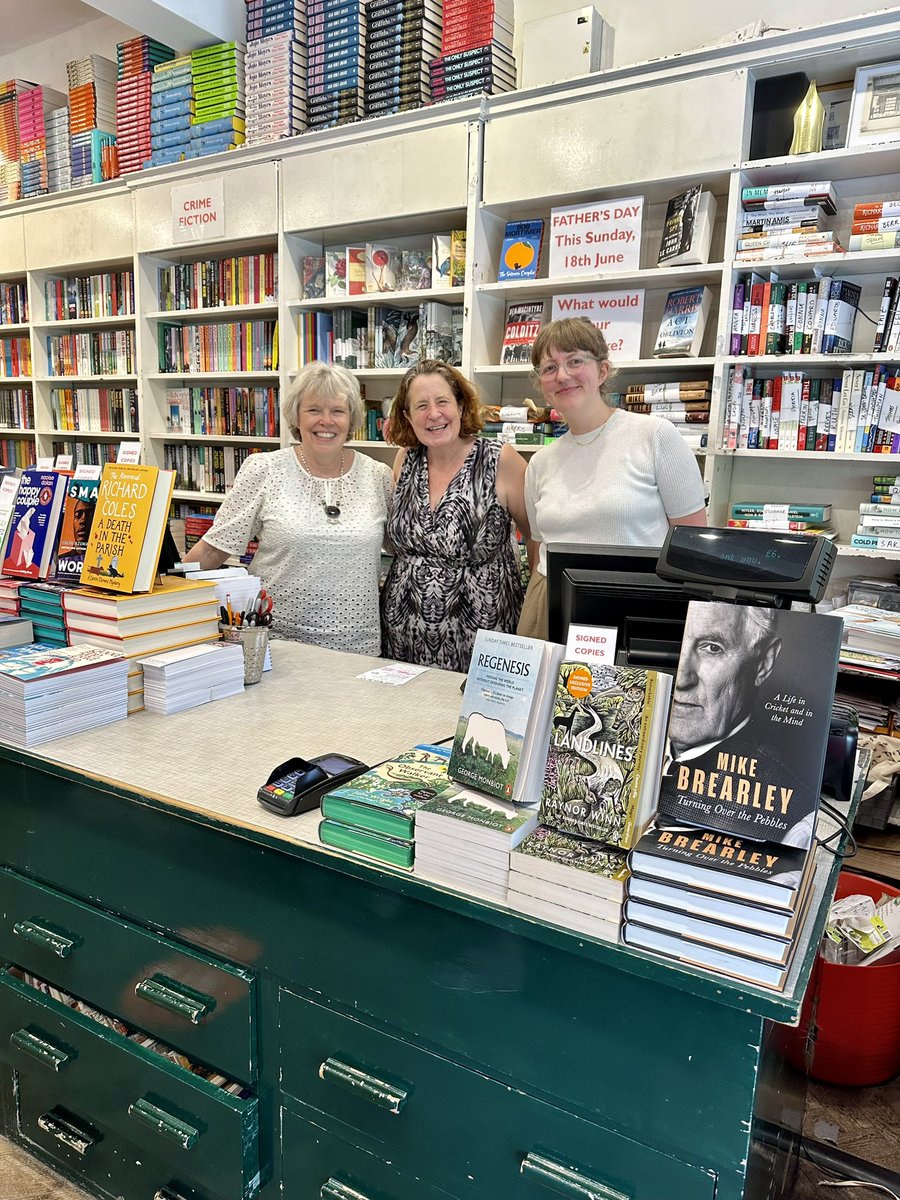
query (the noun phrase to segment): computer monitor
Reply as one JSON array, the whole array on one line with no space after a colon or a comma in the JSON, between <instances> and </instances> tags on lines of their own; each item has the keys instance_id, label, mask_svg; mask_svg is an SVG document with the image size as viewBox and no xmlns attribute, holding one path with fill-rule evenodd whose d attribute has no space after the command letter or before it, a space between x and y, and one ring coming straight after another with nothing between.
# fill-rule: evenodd
<instances>
[{"instance_id":1,"label":"computer monitor","mask_svg":"<svg viewBox=\"0 0 900 1200\"><path fill-rule=\"evenodd\" d=\"M573 623L614 627L617 632L617 664L676 671L689 598L681 583L666 582L655 573L660 548L549 543L547 549L549 640L565 644L569 625Z\"/></svg>"}]
</instances>

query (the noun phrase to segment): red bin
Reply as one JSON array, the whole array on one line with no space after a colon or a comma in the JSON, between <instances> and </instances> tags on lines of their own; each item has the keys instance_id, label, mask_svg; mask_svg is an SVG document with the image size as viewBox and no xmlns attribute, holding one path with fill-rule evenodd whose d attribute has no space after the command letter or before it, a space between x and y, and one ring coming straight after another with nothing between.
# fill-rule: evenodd
<instances>
[{"instance_id":1,"label":"red bin","mask_svg":"<svg viewBox=\"0 0 900 1200\"><path fill-rule=\"evenodd\" d=\"M818 1081L847 1086L870 1086L886 1082L900 1072L900 962L895 961L867 966L828 963L818 956L805 999L799 1028L791 1031L785 1041L786 1057L796 1066L803 1069L808 1030L812 1032L810 1076ZM843 870L839 875L835 898L858 894L870 895L876 902L884 895L899 896L898 888Z\"/></svg>"}]
</instances>

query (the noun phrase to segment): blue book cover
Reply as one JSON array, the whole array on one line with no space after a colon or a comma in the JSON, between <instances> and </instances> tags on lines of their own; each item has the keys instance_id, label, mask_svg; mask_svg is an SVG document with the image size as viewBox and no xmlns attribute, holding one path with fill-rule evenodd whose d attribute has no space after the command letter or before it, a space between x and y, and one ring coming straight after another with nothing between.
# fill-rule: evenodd
<instances>
[{"instance_id":1,"label":"blue book cover","mask_svg":"<svg viewBox=\"0 0 900 1200\"><path fill-rule=\"evenodd\" d=\"M10 523L2 570L2 574L31 579L47 578L60 528L67 477L59 472L30 469L22 473Z\"/></svg>"},{"instance_id":2,"label":"blue book cover","mask_svg":"<svg viewBox=\"0 0 900 1200\"><path fill-rule=\"evenodd\" d=\"M0 675L26 683L113 661L124 661L124 656L119 653L88 645L68 646L58 646L37 642L27 646L0 650Z\"/></svg>"},{"instance_id":3,"label":"blue book cover","mask_svg":"<svg viewBox=\"0 0 900 1200\"><path fill-rule=\"evenodd\" d=\"M543 238L544 220L537 218L528 220L507 222L503 240L497 277L499 281L536 278L538 269Z\"/></svg>"}]
</instances>

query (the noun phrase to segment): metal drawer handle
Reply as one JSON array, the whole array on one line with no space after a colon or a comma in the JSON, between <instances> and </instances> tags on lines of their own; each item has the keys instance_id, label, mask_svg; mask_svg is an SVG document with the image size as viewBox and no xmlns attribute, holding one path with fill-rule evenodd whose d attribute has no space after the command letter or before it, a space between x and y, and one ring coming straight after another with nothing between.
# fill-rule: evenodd
<instances>
[{"instance_id":1,"label":"metal drawer handle","mask_svg":"<svg viewBox=\"0 0 900 1200\"><path fill-rule=\"evenodd\" d=\"M30 920L23 920L15 923L13 927L15 934L32 943L55 954L61 958L68 957L76 948L79 940L71 934L46 927Z\"/></svg>"},{"instance_id":2,"label":"metal drawer handle","mask_svg":"<svg viewBox=\"0 0 900 1200\"><path fill-rule=\"evenodd\" d=\"M366 1195L336 1179L331 1176L322 1186L320 1190L320 1200L369 1200Z\"/></svg>"},{"instance_id":3,"label":"metal drawer handle","mask_svg":"<svg viewBox=\"0 0 900 1200\"><path fill-rule=\"evenodd\" d=\"M169 1011L188 1018L192 1023L197 1024L215 1008L215 1000L211 997L192 992L177 982L160 975L154 975L139 982L135 987L135 993L144 999Z\"/></svg>"},{"instance_id":4,"label":"metal drawer handle","mask_svg":"<svg viewBox=\"0 0 900 1200\"><path fill-rule=\"evenodd\" d=\"M332 1082L358 1095L394 1115L398 1115L406 1103L409 1095L407 1091L332 1057L330 1057L320 1064L318 1074L322 1080Z\"/></svg>"},{"instance_id":5,"label":"metal drawer handle","mask_svg":"<svg viewBox=\"0 0 900 1200\"><path fill-rule=\"evenodd\" d=\"M167 1187L161 1187L153 1194L153 1200L187 1200L183 1195Z\"/></svg>"},{"instance_id":6,"label":"metal drawer handle","mask_svg":"<svg viewBox=\"0 0 900 1200\"><path fill-rule=\"evenodd\" d=\"M58 1072L71 1061L74 1055L49 1041L36 1035L25 1028L21 1028L10 1035L10 1044L16 1047L40 1062Z\"/></svg>"},{"instance_id":7,"label":"metal drawer handle","mask_svg":"<svg viewBox=\"0 0 900 1200\"><path fill-rule=\"evenodd\" d=\"M98 1138L94 1133L81 1128L57 1113L48 1112L38 1117L37 1122L39 1128L48 1133L68 1148L83 1156L97 1144Z\"/></svg>"},{"instance_id":8,"label":"metal drawer handle","mask_svg":"<svg viewBox=\"0 0 900 1200\"><path fill-rule=\"evenodd\" d=\"M563 1163L534 1152L529 1152L521 1162L520 1173L528 1179L575 1200L632 1200L629 1196L581 1173Z\"/></svg>"},{"instance_id":9,"label":"metal drawer handle","mask_svg":"<svg viewBox=\"0 0 900 1200\"><path fill-rule=\"evenodd\" d=\"M138 1119L164 1137L175 1141L185 1150L192 1149L200 1135L199 1130L182 1121L142 1097L128 1106L128 1114Z\"/></svg>"}]
</instances>

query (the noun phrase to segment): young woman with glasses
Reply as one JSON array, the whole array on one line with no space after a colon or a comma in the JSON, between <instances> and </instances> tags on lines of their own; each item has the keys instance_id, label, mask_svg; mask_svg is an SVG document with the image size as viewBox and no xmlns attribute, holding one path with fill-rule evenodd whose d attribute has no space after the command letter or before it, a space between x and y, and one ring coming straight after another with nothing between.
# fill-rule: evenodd
<instances>
[{"instance_id":1,"label":"young woman with glasses","mask_svg":"<svg viewBox=\"0 0 900 1200\"><path fill-rule=\"evenodd\" d=\"M570 431L535 453L528 464L525 487L526 508L532 538L540 544L539 560L527 593L517 631L528 636L547 637L546 543L562 542L603 545L661 546L670 524L706 525L704 486L694 454L673 424L661 418L610 407L606 397L612 370L604 334L587 318L566 318L544 325L532 349L532 361L545 403L558 411Z\"/></svg>"}]
</instances>

